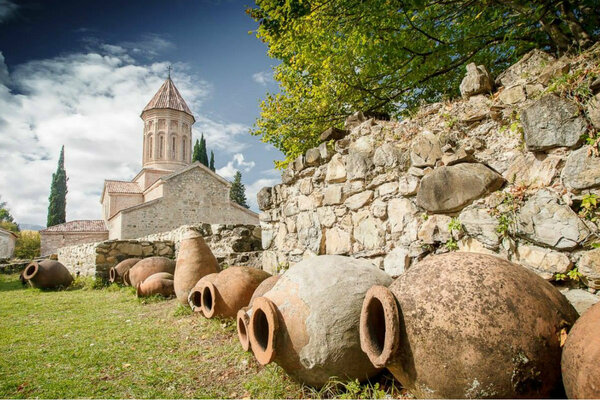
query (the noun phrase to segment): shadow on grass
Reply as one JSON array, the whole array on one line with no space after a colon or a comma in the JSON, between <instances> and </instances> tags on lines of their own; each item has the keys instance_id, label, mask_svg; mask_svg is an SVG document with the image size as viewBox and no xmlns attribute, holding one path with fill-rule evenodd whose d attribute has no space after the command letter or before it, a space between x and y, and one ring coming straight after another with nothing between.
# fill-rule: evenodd
<instances>
[{"instance_id":1,"label":"shadow on grass","mask_svg":"<svg viewBox=\"0 0 600 400\"><path fill-rule=\"evenodd\" d=\"M0 292L7 291L11 291L22 290L27 289L28 286L22 284L20 280L18 275L14 274L15 275L8 275L0 276Z\"/></svg>"}]
</instances>

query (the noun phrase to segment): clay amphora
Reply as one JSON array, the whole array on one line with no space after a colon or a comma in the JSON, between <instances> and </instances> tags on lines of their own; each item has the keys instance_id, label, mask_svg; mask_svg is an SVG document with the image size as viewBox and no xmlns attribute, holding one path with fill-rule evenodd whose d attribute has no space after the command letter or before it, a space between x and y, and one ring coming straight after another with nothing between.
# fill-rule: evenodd
<instances>
[{"instance_id":1,"label":"clay amphora","mask_svg":"<svg viewBox=\"0 0 600 400\"><path fill-rule=\"evenodd\" d=\"M393 281L387 274L367 261L348 257L328 255L309 258L297 263L281 276L271 290L254 300L248 333L252 350L258 362L264 365L275 361L294 379L305 384L318 387L324 385L332 376L344 380L365 380L378 372L360 348L359 326L360 312L365 293L374 285L388 285Z\"/></svg>"},{"instance_id":2,"label":"clay amphora","mask_svg":"<svg viewBox=\"0 0 600 400\"><path fill-rule=\"evenodd\" d=\"M130 284L124 281L124 276L125 272L129 271L135 264L141 260L140 258L130 258L120 262L116 266L111 268L109 272L109 279L110 283L121 283Z\"/></svg>"},{"instance_id":3,"label":"clay amphora","mask_svg":"<svg viewBox=\"0 0 600 400\"><path fill-rule=\"evenodd\" d=\"M193 312L198 312L202 313L202 292L206 282L212 282L217 278L218 273L212 273L207 275L206 275L198 281L194 287L190 291L188 298L188 302Z\"/></svg>"},{"instance_id":4,"label":"clay amphora","mask_svg":"<svg viewBox=\"0 0 600 400\"><path fill-rule=\"evenodd\" d=\"M45 289L56 288L60 286L67 287L73 282L73 278L65 266L61 262L50 260L44 260L40 262L34 261L27 266L23 272L23 278L28 281L32 287Z\"/></svg>"},{"instance_id":5,"label":"clay amphora","mask_svg":"<svg viewBox=\"0 0 600 400\"><path fill-rule=\"evenodd\" d=\"M568 398L579 399L583 399L600 398L600 303L597 303L589 309L578 319L568 335L563 349L561 366L562 370L563 382Z\"/></svg>"},{"instance_id":6,"label":"clay amphora","mask_svg":"<svg viewBox=\"0 0 600 400\"><path fill-rule=\"evenodd\" d=\"M214 280L207 281L202 289L202 295L201 302L203 315L207 318L219 317L226 318L234 318L240 309L248 305L253 294L256 289L263 281L272 275L259 269L243 266L232 266L220 272Z\"/></svg>"},{"instance_id":7,"label":"clay amphora","mask_svg":"<svg viewBox=\"0 0 600 400\"><path fill-rule=\"evenodd\" d=\"M368 291L362 308L360 331L362 347L375 366L388 368L403 386L418 398L495 398L550 397L562 391L560 375L560 337L562 329L570 329L577 317L577 312L556 288L526 268L490 255L457 252L429 257L415 265L402 275L389 287L373 287Z\"/></svg>"},{"instance_id":8,"label":"clay amphora","mask_svg":"<svg viewBox=\"0 0 600 400\"><path fill-rule=\"evenodd\" d=\"M137 288L138 284L143 282L147 278L152 275L159 272L167 272L173 274L175 269L175 262L172 260L165 257L156 256L143 259L137 263L129 270L129 274L126 276L132 286Z\"/></svg>"},{"instance_id":9,"label":"clay amphora","mask_svg":"<svg viewBox=\"0 0 600 400\"><path fill-rule=\"evenodd\" d=\"M239 310L236 317L237 323L237 332L240 343L244 351L249 351L251 347L248 334L247 335L248 330L253 301L257 298L262 296L270 290L279 279L281 275L274 275L261 282L254 292L247 307L244 307Z\"/></svg>"},{"instance_id":10,"label":"clay amphora","mask_svg":"<svg viewBox=\"0 0 600 400\"><path fill-rule=\"evenodd\" d=\"M137 286L136 291L137 297L146 297L157 294L166 297L174 296L174 278L173 274L165 272L160 272L150 276Z\"/></svg>"},{"instance_id":11,"label":"clay amphora","mask_svg":"<svg viewBox=\"0 0 600 400\"><path fill-rule=\"evenodd\" d=\"M219 272L220 268L216 259L200 233L194 230L190 230L185 235L180 244L176 265L174 282L176 295L180 303L186 304L188 301L189 292L200 279L207 274Z\"/></svg>"}]
</instances>

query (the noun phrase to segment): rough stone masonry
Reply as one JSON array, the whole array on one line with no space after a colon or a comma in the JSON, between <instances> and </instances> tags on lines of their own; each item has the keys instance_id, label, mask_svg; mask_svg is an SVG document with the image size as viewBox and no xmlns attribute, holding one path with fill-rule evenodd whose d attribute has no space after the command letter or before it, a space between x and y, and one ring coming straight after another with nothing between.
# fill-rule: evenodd
<instances>
[{"instance_id":1,"label":"rough stone masonry","mask_svg":"<svg viewBox=\"0 0 600 400\"><path fill-rule=\"evenodd\" d=\"M599 242L597 222L584 216L581 210L583 198L600 194L600 157L581 139L599 126L600 85L589 84L595 96L582 106L553 88L552 83L563 74L598 64L600 48L597 44L586 54L575 59L556 59L538 50L531 52L493 81L485 67L469 65L461 88L463 99L426 105L412 118L399 121L382 121L366 118L360 112L346 120L346 131L331 129L323 133L321 145L298 157L283 171L281 184L264 188L258 194L262 232L263 268L271 273L315 254L339 254L368 259L392 275L397 276L428 254L456 251L471 251L494 254L524 265L547 279L557 279L577 267L591 293L600 288L600 249L593 249L593 244Z\"/></svg>"}]
</instances>

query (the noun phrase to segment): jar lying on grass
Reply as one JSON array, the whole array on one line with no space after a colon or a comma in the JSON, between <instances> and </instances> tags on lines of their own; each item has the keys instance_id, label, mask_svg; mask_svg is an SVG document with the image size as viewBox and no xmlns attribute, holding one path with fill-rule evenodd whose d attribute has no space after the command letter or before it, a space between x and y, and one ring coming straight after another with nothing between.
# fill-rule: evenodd
<instances>
[{"instance_id":1,"label":"jar lying on grass","mask_svg":"<svg viewBox=\"0 0 600 400\"><path fill-rule=\"evenodd\" d=\"M61 262L50 260L44 260L40 262L34 261L27 266L23 272L23 279L27 280L32 287L46 289L54 289L60 287L66 287L70 286L74 279L65 266Z\"/></svg>"},{"instance_id":2,"label":"jar lying on grass","mask_svg":"<svg viewBox=\"0 0 600 400\"><path fill-rule=\"evenodd\" d=\"M557 289L531 271L521 266L490 255L456 252L427 258L413 266L388 287L376 286L368 291L362 309L360 331L362 347L375 366L388 368L401 384L418 398L521 398L526 397L545 398L562 395L560 363L561 353L560 340L561 332L570 328L578 317L577 312Z\"/></svg>"},{"instance_id":3,"label":"jar lying on grass","mask_svg":"<svg viewBox=\"0 0 600 400\"><path fill-rule=\"evenodd\" d=\"M254 300L248 332L252 350L258 362L264 365L273 362L278 363L293 379L311 386L320 387L333 377L345 380L367 380L379 371L360 349L359 327L360 311L365 294L369 288L375 285L388 285L393 281L387 274L366 260L331 255L308 258L296 264L283 274L271 290Z\"/></svg>"}]
</instances>

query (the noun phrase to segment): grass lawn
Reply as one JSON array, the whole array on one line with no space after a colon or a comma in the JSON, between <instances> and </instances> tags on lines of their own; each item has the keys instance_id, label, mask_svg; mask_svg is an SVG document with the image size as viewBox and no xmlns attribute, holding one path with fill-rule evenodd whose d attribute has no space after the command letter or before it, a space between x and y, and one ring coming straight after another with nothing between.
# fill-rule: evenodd
<instances>
[{"instance_id":1,"label":"grass lawn","mask_svg":"<svg viewBox=\"0 0 600 400\"><path fill-rule=\"evenodd\" d=\"M136 298L133 289L113 286L99 290L91 288L90 282L80 282L70 289L62 291L45 291L22 287L17 275L0 275L0 398L79 398L234 398L367 397L401 396L400 392L385 374L378 378L385 390L378 385L360 385L353 383L317 391L295 383L276 365L260 366L250 353L243 352L238 342L234 320L209 320L193 314L173 300L166 301L153 298L144 301Z\"/></svg>"}]
</instances>

